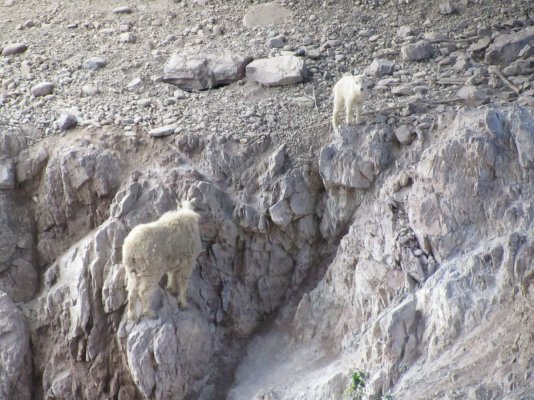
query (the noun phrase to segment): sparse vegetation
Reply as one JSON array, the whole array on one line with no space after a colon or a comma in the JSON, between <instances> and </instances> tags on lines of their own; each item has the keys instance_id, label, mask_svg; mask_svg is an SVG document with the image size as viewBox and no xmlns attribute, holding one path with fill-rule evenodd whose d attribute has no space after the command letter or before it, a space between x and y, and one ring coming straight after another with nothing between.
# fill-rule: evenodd
<instances>
[{"instance_id":1,"label":"sparse vegetation","mask_svg":"<svg viewBox=\"0 0 534 400\"><path fill-rule=\"evenodd\" d=\"M369 372L362 370L357 370L352 373L351 380L350 384L343 394L343 400L362 400L366 399L371 400L393 400L393 398L390 394L384 395L372 395L364 398L365 392L365 387L367 382L369 378Z\"/></svg>"}]
</instances>

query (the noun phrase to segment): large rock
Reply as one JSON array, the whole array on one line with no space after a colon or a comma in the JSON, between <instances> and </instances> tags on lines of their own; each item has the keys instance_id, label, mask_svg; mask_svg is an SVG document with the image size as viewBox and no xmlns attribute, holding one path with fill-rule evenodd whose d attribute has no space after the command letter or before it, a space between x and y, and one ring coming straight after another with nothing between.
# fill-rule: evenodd
<instances>
[{"instance_id":1,"label":"large rock","mask_svg":"<svg viewBox=\"0 0 534 400\"><path fill-rule=\"evenodd\" d=\"M128 365L133 379L139 390L145 397L160 400L171 398L185 398L188 392L188 381L202 377L213 354L213 347L211 334L209 326L197 312L182 313L175 321L161 323L144 319L128 336L127 343L127 353Z\"/></svg>"},{"instance_id":2,"label":"large rock","mask_svg":"<svg viewBox=\"0 0 534 400\"><path fill-rule=\"evenodd\" d=\"M376 77L380 77L393 74L395 65L395 62L384 59L375 59L365 70L366 74L375 76Z\"/></svg>"},{"instance_id":3,"label":"large rock","mask_svg":"<svg viewBox=\"0 0 534 400\"><path fill-rule=\"evenodd\" d=\"M271 2L252 6L243 18L243 24L247 27L265 26L267 25L279 23L291 15L290 11L279 4L275 2Z\"/></svg>"},{"instance_id":4,"label":"large rock","mask_svg":"<svg viewBox=\"0 0 534 400\"><path fill-rule=\"evenodd\" d=\"M422 40L415 43L402 46L401 51L402 58L405 60L414 61L419 61L427 59L434 55L434 50L432 44L426 40Z\"/></svg>"},{"instance_id":5,"label":"large rock","mask_svg":"<svg viewBox=\"0 0 534 400\"><path fill-rule=\"evenodd\" d=\"M246 70L247 78L251 80L267 86L277 86L295 84L303 81L307 73L307 69L303 60L294 56L280 56L271 58L256 60L247 65Z\"/></svg>"},{"instance_id":6,"label":"large rock","mask_svg":"<svg viewBox=\"0 0 534 400\"><path fill-rule=\"evenodd\" d=\"M504 34L497 36L492 44L486 49L485 61L490 64L507 65L515 60L524 46L534 39L534 26L530 26L521 31L508 34Z\"/></svg>"},{"instance_id":7,"label":"large rock","mask_svg":"<svg viewBox=\"0 0 534 400\"><path fill-rule=\"evenodd\" d=\"M32 366L30 344L30 338L27 324L22 313L5 293L0 291L0 328L0 398L7 400L28 400L32 399Z\"/></svg>"},{"instance_id":8,"label":"large rock","mask_svg":"<svg viewBox=\"0 0 534 400\"><path fill-rule=\"evenodd\" d=\"M204 90L232 83L244 77L245 73L245 67L251 60L251 58L229 53L223 54L206 53L204 54L179 54L172 56L164 68L164 81L178 86L183 89L188 91L197 90Z\"/></svg>"}]
</instances>

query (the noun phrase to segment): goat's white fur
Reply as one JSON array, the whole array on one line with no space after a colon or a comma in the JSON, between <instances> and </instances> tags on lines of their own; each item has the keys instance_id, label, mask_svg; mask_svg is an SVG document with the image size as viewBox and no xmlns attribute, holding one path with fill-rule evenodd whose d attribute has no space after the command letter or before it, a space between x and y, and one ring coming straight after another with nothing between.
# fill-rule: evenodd
<instances>
[{"instance_id":1,"label":"goat's white fur","mask_svg":"<svg viewBox=\"0 0 534 400\"><path fill-rule=\"evenodd\" d=\"M343 107L345 108L347 126L355 121L360 124L363 105L368 96L364 75L349 75L347 76L343 76L335 85L333 89L334 99L332 122L333 128L337 133L339 125L338 117ZM354 119L353 108L356 105L356 114Z\"/></svg>"},{"instance_id":2,"label":"goat's white fur","mask_svg":"<svg viewBox=\"0 0 534 400\"><path fill-rule=\"evenodd\" d=\"M195 261L201 250L201 242L198 223L199 215L192 210L189 202L183 202L182 208L165 213L156 221L136 226L125 239L122 250L123 260L127 274L128 306L128 319L138 320L135 315L137 300L141 299L142 309L141 315L156 317L155 313L150 306L150 297L157 288L160 281L164 274L167 274L167 289L174 295L178 294L178 302L180 306L187 306L186 296L189 278L193 269Z\"/></svg>"}]
</instances>

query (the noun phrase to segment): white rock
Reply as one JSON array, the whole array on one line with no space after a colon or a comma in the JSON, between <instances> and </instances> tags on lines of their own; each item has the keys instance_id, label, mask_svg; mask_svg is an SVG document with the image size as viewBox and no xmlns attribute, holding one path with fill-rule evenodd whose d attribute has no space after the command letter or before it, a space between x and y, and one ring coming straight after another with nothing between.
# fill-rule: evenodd
<instances>
[{"instance_id":1,"label":"white rock","mask_svg":"<svg viewBox=\"0 0 534 400\"><path fill-rule=\"evenodd\" d=\"M275 86L295 84L303 81L307 71L304 61L298 57L292 56L280 56L266 59L259 59L252 62L246 67L246 74L248 79L262 84L268 86Z\"/></svg>"},{"instance_id":2,"label":"white rock","mask_svg":"<svg viewBox=\"0 0 534 400\"><path fill-rule=\"evenodd\" d=\"M283 7L279 4L275 2L266 3L252 6L243 18L243 23L247 28L265 26L280 23L291 15L291 11Z\"/></svg>"},{"instance_id":3,"label":"white rock","mask_svg":"<svg viewBox=\"0 0 534 400\"><path fill-rule=\"evenodd\" d=\"M131 14L133 11L131 7L127 6L121 6L114 9L113 8L113 13L118 14Z\"/></svg>"},{"instance_id":4,"label":"white rock","mask_svg":"<svg viewBox=\"0 0 534 400\"><path fill-rule=\"evenodd\" d=\"M148 134L153 137L161 137L168 136L174 133L175 129L176 129L176 125L168 125L162 127L156 128L149 131Z\"/></svg>"},{"instance_id":5,"label":"white rock","mask_svg":"<svg viewBox=\"0 0 534 400\"><path fill-rule=\"evenodd\" d=\"M82 94L85 96L91 97L94 96L99 93L99 90L97 86L96 86L88 84L82 86Z\"/></svg>"}]
</instances>

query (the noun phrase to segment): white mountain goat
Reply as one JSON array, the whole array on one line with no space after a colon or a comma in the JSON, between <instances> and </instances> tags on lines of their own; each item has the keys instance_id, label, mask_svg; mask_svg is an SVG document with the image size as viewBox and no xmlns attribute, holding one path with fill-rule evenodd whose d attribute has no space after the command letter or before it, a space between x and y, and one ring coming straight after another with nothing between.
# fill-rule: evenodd
<instances>
[{"instance_id":1,"label":"white mountain goat","mask_svg":"<svg viewBox=\"0 0 534 400\"><path fill-rule=\"evenodd\" d=\"M356 104L356 115L355 122L360 124L363 104L368 97L368 92L365 80L363 75L348 75L342 77L335 85L333 89L334 99L332 122L335 133L338 131L338 116L342 108L345 108L347 126L348 125L354 122L353 108Z\"/></svg>"},{"instance_id":2,"label":"white mountain goat","mask_svg":"<svg viewBox=\"0 0 534 400\"><path fill-rule=\"evenodd\" d=\"M164 213L157 221L136 226L125 239L122 252L123 260L127 274L128 306L128 318L132 320L139 320L135 317L137 300L139 298L142 304L142 314L152 318L157 314L150 308L150 298L156 289L163 275L167 273L167 289L174 295L179 294L178 299L179 306L187 306L186 296L188 283L195 261L201 250L201 242L198 223L199 215L193 211L189 202L183 202L182 208Z\"/></svg>"}]
</instances>

